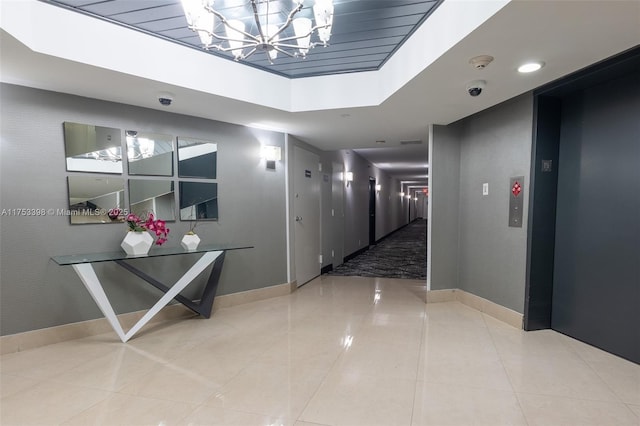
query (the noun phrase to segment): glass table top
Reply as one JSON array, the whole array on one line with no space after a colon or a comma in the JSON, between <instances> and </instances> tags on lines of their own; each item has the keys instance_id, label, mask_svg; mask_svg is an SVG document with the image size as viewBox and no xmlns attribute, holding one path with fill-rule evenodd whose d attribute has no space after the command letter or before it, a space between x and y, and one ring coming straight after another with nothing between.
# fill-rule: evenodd
<instances>
[{"instance_id":1,"label":"glass table top","mask_svg":"<svg viewBox=\"0 0 640 426\"><path fill-rule=\"evenodd\" d=\"M147 255L132 256L128 255L122 250L110 252L55 256L50 258L59 265L70 265L86 263L106 262L109 261L158 257L165 256L191 254L218 251L227 251L254 248L251 246L237 246L225 245L206 244L198 246L195 250L186 250L182 246L166 247L153 246Z\"/></svg>"}]
</instances>

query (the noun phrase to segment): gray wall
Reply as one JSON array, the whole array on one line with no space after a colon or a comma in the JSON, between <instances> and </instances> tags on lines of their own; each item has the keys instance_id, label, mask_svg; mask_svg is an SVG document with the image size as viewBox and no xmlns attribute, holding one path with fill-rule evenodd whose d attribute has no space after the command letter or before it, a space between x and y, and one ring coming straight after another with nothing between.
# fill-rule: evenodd
<instances>
[{"instance_id":1,"label":"gray wall","mask_svg":"<svg viewBox=\"0 0 640 426\"><path fill-rule=\"evenodd\" d=\"M447 288L459 288L519 312L523 314L526 270L526 248L529 174L531 157L533 100L531 94L525 94L443 128L434 125L431 190L432 194L432 289ZM524 176L525 190L521 195L524 199L524 222L522 228L508 228L509 177ZM459 203L442 192L455 194L455 169L459 167ZM453 257L452 240L456 238L454 221L458 217L458 241L457 256ZM489 183L489 195L482 196L482 183ZM458 147L459 143L459 163L456 162ZM457 268L457 282L454 281Z\"/></svg>"},{"instance_id":2,"label":"gray wall","mask_svg":"<svg viewBox=\"0 0 640 426\"><path fill-rule=\"evenodd\" d=\"M433 142L430 157L430 200L432 204L431 221L431 289L434 290L458 287L458 265L457 261L459 238L460 157L460 133L458 128L454 126L440 126L434 125L432 133Z\"/></svg>"},{"instance_id":3,"label":"gray wall","mask_svg":"<svg viewBox=\"0 0 640 426\"><path fill-rule=\"evenodd\" d=\"M376 195L376 240L381 238L396 230L407 223L406 210L402 211L402 204L399 200L400 183L353 151L349 150L341 150L332 152L326 152L322 158L323 170L327 167L332 167L332 162L344 164L344 172L351 171L354 175L354 180L349 186L344 188L344 255L347 256L369 245L369 177L375 178L382 186L381 192ZM332 246L323 246L324 260L323 266L331 262L325 260L330 258L332 247L340 242L336 241L331 241ZM331 198L324 200L325 196L331 197L330 184L325 192L323 188L323 205L331 206ZM324 217L323 223L328 230L332 222L329 217ZM323 208L323 213L330 217L331 211Z\"/></svg>"},{"instance_id":4,"label":"gray wall","mask_svg":"<svg viewBox=\"0 0 640 426\"><path fill-rule=\"evenodd\" d=\"M268 171L259 156L261 144L284 146L284 134L253 129L209 120L5 84L1 88L0 209L28 208L67 209L66 176L78 174L66 172L62 122L67 121L210 140L218 143L219 221L200 224L196 230L205 244L253 245L254 249L227 253L218 294L225 294L286 283L285 180L284 168L279 164L276 171ZM0 331L3 335L103 317L71 268L57 266L49 257L58 255L118 250L127 227L122 224L69 225L69 217L49 215L42 217L1 216L0 221ZM155 300L158 293L147 284L132 282L125 287L120 283L131 278L116 265L105 264L96 269L104 276L106 289L118 314L148 308ZM170 283L193 261L189 256L144 260L151 273ZM189 228L189 223L177 221L168 224L171 233L168 245L179 245L180 238Z\"/></svg>"}]
</instances>

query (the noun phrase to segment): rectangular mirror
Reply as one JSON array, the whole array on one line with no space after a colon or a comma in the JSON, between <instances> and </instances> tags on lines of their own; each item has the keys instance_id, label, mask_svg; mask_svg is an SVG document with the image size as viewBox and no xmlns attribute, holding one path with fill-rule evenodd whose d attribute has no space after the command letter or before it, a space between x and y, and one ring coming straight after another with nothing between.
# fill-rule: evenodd
<instances>
[{"instance_id":1,"label":"rectangular mirror","mask_svg":"<svg viewBox=\"0 0 640 426\"><path fill-rule=\"evenodd\" d=\"M124 181L122 178L100 177L76 176L68 176L69 212L70 220L71 224L119 223L124 222L124 214L123 210L124 202Z\"/></svg>"},{"instance_id":2,"label":"rectangular mirror","mask_svg":"<svg viewBox=\"0 0 640 426\"><path fill-rule=\"evenodd\" d=\"M175 221L175 205L174 182L169 180L157 180L129 179L129 201L131 213L138 215L140 217L146 217L148 213L153 213L156 218L168 221Z\"/></svg>"},{"instance_id":3,"label":"rectangular mirror","mask_svg":"<svg viewBox=\"0 0 640 426\"><path fill-rule=\"evenodd\" d=\"M172 136L131 130L125 130L125 137L127 146L128 172L131 175L173 176L173 158L174 148Z\"/></svg>"},{"instance_id":4,"label":"rectangular mirror","mask_svg":"<svg viewBox=\"0 0 640 426\"><path fill-rule=\"evenodd\" d=\"M179 182L180 196L180 219L185 221L192 220L218 220L218 204L217 183L191 182Z\"/></svg>"},{"instance_id":5,"label":"rectangular mirror","mask_svg":"<svg viewBox=\"0 0 640 426\"><path fill-rule=\"evenodd\" d=\"M116 173L120 174L123 172L122 157L121 129L66 122L63 123L64 131L66 165L68 171L108 173Z\"/></svg>"},{"instance_id":6,"label":"rectangular mirror","mask_svg":"<svg viewBox=\"0 0 640 426\"><path fill-rule=\"evenodd\" d=\"M178 137L178 173L179 177L216 179L217 169L217 144L212 142L204 141L195 139Z\"/></svg>"}]
</instances>

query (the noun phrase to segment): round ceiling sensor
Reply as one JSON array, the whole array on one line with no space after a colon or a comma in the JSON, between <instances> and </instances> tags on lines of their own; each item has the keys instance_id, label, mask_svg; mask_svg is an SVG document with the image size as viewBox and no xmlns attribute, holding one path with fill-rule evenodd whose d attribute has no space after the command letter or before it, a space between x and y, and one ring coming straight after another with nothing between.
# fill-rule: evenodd
<instances>
[{"instance_id":1,"label":"round ceiling sensor","mask_svg":"<svg viewBox=\"0 0 640 426\"><path fill-rule=\"evenodd\" d=\"M492 56L486 55L479 55L481 56L477 56L470 59L469 62L474 68L481 70L487 67L494 59Z\"/></svg>"}]
</instances>

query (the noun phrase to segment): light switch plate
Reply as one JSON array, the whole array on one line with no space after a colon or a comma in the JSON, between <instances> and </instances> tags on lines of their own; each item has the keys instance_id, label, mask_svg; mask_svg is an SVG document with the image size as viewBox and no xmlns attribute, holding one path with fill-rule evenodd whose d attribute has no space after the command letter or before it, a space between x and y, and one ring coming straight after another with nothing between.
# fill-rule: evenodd
<instances>
[{"instance_id":1,"label":"light switch plate","mask_svg":"<svg viewBox=\"0 0 640 426\"><path fill-rule=\"evenodd\" d=\"M489 184L487 183L483 183L482 190L482 195L485 196L489 194Z\"/></svg>"}]
</instances>

